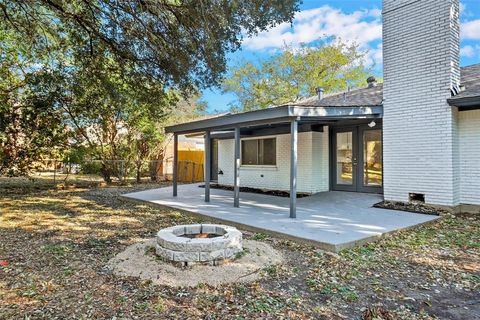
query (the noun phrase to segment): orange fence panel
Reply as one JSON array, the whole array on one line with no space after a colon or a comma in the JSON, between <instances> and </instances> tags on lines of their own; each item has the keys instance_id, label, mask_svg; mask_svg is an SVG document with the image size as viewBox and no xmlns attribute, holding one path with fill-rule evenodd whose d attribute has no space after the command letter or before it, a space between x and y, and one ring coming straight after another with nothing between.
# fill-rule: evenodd
<instances>
[{"instance_id":1,"label":"orange fence panel","mask_svg":"<svg viewBox=\"0 0 480 320\"><path fill-rule=\"evenodd\" d=\"M183 182L197 182L204 181L204 151L200 150L178 150L178 181Z\"/></svg>"}]
</instances>

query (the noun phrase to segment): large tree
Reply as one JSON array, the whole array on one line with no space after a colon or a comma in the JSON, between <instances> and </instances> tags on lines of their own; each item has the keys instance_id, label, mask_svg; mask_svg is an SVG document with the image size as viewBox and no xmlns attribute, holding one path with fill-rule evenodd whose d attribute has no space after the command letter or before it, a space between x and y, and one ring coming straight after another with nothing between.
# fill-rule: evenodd
<instances>
[{"instance_id":1,"label":"large tree","mask_svg":"<svg viewBox=\"0 0 480 320\"><path fill-rule=\"evenodd\" d=\"M23 40L31 45L31 49L39 52L53 54L60 48L64 51L78 47L89 48L85 53L94 55L98 44L106 48L117 62L133 62L136 69L160 81L165 85L178 87L182 89L197 88L218 84L220 78L225 70L225 54L239 48L243 35L250 35L285 21L290 21L298 8L296 0L182 0L133 0L129 1L109 0L0 0L0 26L21 35Z\"/></svg>"},{"instance_id":2,"label":"large tree","mask_svg":"<svg viewBox=\"0 0 480 320\"><path fill-rule=\"evenodd\" d=\"M76 145L88 145L89 155L92 159L101 160L101 172L105 180L109 183L112 175L117 175L121 180L124 176L124 172L117 165L116 161L128 158L132 149L136 147L132 142L133 136L140 137L136 140L149 138L151 144L158 135L155 124L160 124L166 119L178 98L178 94L171 90L165 90L161 83L152 80L136 72L132 66L124 65L118 65L115 60L107 56L99 56L95 60L78 57L76 61L82 61L74 68L64 67L64 94L57 105L63 113L65 122L75 133L72 140Z\"/></svg>"},{"instance_id":3,"label":"large tree","mask_svg":"<svg viewBox=\"0 0 480 320\"><path fill-rule=\"evenodd\" d=\"M21 88L11 88L9 94L0 95L0 174L13 175L28 172L35 160L39 160L43 157L51 158L58 157L68 145L68 133L62 121L61 112L52 107L60 93L55 82L55 75L40 73L27 76L25 83ZM21 95L17 94L20 89L22 91Z\"/></svg>"},{"instance_id":4,"label":"large tree","mask_svg":"<svg viewBox=\"0 0 480 320\"><path fill-rule=\"evenodd\" d=\"M61 94L58 87L56 74L39 67L34 68L28 47L28 43L23 40L15 33L0 28L0 174L14 174L28 171L34 160L42 157L55 157L67 144L67 137L61 118L61 114L53 107L54 103Z\"/></svg>"},{"instance_id":5,"label":"large tree","mask_svg":"<svg viewBox=\"0 0 480 320\"><path fill-rule=\"evenodd\" d=\"M232 109L239 111L245 111L270 107L297 101L302 98L314 95L317 87L323 87L326 93L346 89L350 87L357 86L365 81L367 75L363 62L364 53L360 52L356 45L348 45L338 40L312 47L304 46L297 48L285 46L281 52L257 63L247 62L233 68L223 84L223 92L232 92L238 97L238 104L233 104Z\"/></svg>"},{"instance_id":6,"label":"large tree","mask_svg":"<svg viewBox=\"0 0 480 320\"><path fill-rule=\"evenodd\" d=\"M225 70L225 54L238 48L243 36L250 35L279 23L291 20L297 7L296 0L215 1L139 0L126 1L110 0L0 0L0 174L9 171L27 172L32 162L46 152L73 142L87 149L92 157L102 160L102 170L107 181L113 173L106 161L128 156L131 137L126 137L125 132L136 135L136 147L144 156L150 148L151 140L160 139L161 126L167 121L181 94L185 100L202 88L218 84Z\"/></svg>"}]
</instances>

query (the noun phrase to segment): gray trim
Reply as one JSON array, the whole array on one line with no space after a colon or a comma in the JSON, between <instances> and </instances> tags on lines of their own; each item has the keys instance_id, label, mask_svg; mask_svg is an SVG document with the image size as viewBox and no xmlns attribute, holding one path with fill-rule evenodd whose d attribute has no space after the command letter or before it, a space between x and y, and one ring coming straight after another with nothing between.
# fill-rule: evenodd
<instances>
[{"instance_id":1,"label":"gray trim","mask_svg":"<svg viewBox=\"0 0 480 320\"><path fill-rule=\"evenodd\" d=\"M480 105L476 105L474 106L470 106L458 107L458 111L465 111L478 110L480 109Z\"/></svg>"},{"instance_id":2,"label":"gray trim","mask_svg":"<svg viewBox=\"0 0 480 320\"><path fill-rule=\"evenodd\" d=\"M211 181L219 182L218 181L218 139L212 138L212 134L211 137Z\"/></svg>"},{"instance_id":3,"label":"gray trim","mask_svg":"<svg viewBox=\"0 0 480 320\"><path fill-rule=\"evenodd\" d=\"M363 151L364 153L363 132L370 130L381 130L382 134L382 153L383 151L383 125L380 121L375 127L371 128L365 123L360 123L349 125L334 126L330 128L330 137L329 142L330 146L329 150L330 154L329 158L331 164L329 169L330 183L330 189L336 191L348 191L355 192L376 193L383 194L383 179L382 182L382 186L365 186L363 179ZM352 184L338 184L337 181L336 169L337 164L336 159L336 146L337 148L336 134L343 132L352 132L352 153L354 160L357 164L352 166ZM382 154L382 173L383 171L383 152Z\"/></svg>"},{"instance_id":4,"label":"gray trim","mask_svg":"<svg viewBox=\"0 0 480 320\"><path fill-rule=\"evenodd\" d=\"M236 126L235 130L234 161L234 207L239 207L239 196L240 190L239 186L240 182L239 172L240 162L240 128Z\"/></svg>"},{"instance_id":5,"label":"gray trim","mask_svg":"<svg viewBox=\"0 0 480 320\"><path fill-rule=\"evenodd\" d=\"M180 132L185 133L205 130L208 128L234 128L238 124L244 124L253 123L264 120L271 120L277 118L288 117L288 107L279 107L275 108L266 109L236 114L231 114L223 116L202 120L185 123L166 127L165 130L168 133Z\"/></svg>"},{"instance_id":6,"label":"gray trim","mask_svg":"<svg viewBox=\"0 0 480 320\"><path fill-rule=\"evenodd\" d=\"M170 126L165 128L166 133L174 133L185 134L208 130L212 130L231 129L237 126L245 127L266 124L285 123L289 123L292 118L301 117L301 121L314 121L334 119L352 119L373 118L382 117L382 106L358 107L313 107L291 106L281 106L278 107L222 116L218 117L186 123Z\"/></svg>"},{"instance_id":7,"label":"gray trim","mask_svg":"<svg viewBox=\"0 0 480 320\"><path fill-rule=\"evenodd\" d=\"M291 121L291 149L290 172L290 218L296 218L296 202L297 194L296 196L297 190L297 171L298 149L298 121L299 120L295 119Z\"/></svg>"},{"instance_id":8,"label":"gray trim","mask_svg":"<svg viewBox=\"0 0 480 320\"><path fill-rule=\"evenodd\" d=\"M357 187L357 192L374 193L383 194L383 132L383 124L377 123L376 127L371 128L367 125L358 125L358 154L357 158L358 162L357 179L358 184ZM364 133L371 130L380 130L381 135L382 157L382 186L365 185L364 176L364 148L366 147L364 143Z\"/></svg>"},{"instance_id":9,"label":"gray trim","mask_svg":"<svg viewBox=\"0 0 480 320\"><path fill-rule=\"evenodd\" d=\"M244 128L241 134L241 138L259 137L266 136L286 134L290 134L290 123L281 124L277 125L270 125L266 127L256 128ZM322 122L313 124L299 123L298 130L299 133L304 132L323 132L324 125L328 125L334 123L330 121L324 121ZM233 132L212 133L212 137L216 139L234 139L234 132Z\"/></svg>"},{"instance_id":10,"label":"gray trim","mask_svg":"<svg viewBox=\"0 0 480 320\"><path fill-rule=\"evenodd\" d=\"M480 96L475 96L475 97L455 98L447 99L448 103L452 106L458 107L461 112L460 108L465 109L463 110L471 109L469 110L479 109L480 107Z\"/></svg>"},{"instance_id":11,"label":"gray trim","mask_svg":"<svg viewBox=\"0 0 480 320\"><path fill-rule=\"evenodd\" d=\"M357 137L357 126L338 126L331 128L330 141L332 148L330 149L332 153L332 159L330 167L331 174L332 180L332 190L337 191L345 191L356 192L357 184L357 165L354 165L355 160L352 158L352 184L339 184L337 180L337 133L351 132L352 136L352 157L355 157L358 154L357 151L358 146L356 142L358 138Z\"/></svg>"},{"instance_id":12,"label":"gray trim","mask_svg":"<svg viewBox=\"0 0 480 320\"><path fill-rule=\"evenodd\" d=\"M448 103L452 106L459 106L457 107L464 106L475 106L480 105L480 97L466 97L464 98L453 98L447 99Z\"/></svg>"},{"instance_id":13,"label":"gray trim","mask_svg":"<svg viewBox=\"0 0 480 320\"><path fill-rule=\"evenodd\" d=\"M210 202L210 191L211 169L211 142L210 131L206 131L205 134L205 167L204 165L205 171L205 202Z\"/></svg>"},{"instance_id":14,"label":"gray trim","mask_svg":"<svg viewBox=\"0 0 480 320\"><path fill-rule=\"evenodd\" d=\"M173 178L172 176L173 184L173 196L176 197L177 195L177 181L178 161L178 135L174 133L173 142Z\"/></svg>"},{"instance_id":15,"label":"gray trim","mask_svg":"<svg viewBox=\"0 0 480 320\"><path fill-rule=\"evenodd\" d=\"M241 133L240 136L240 166L246 166L244 167L253 166L276 166L277 164L276 150L275 151L275 163L273 164L261 164L259 163L260 153L260 149L258 144L260 140L266 140L270 139L275 141L275 148L276 148L277 142L277 137L275 136L253 136L255 137L250 136L246 136ZM257 161L257 163L253 164L249 164L243 163L243 143L247 141L256 141L257 145L256 155Z\"/></svg>"},{"instance_id":16,"label":"gray trim","mask_svg":"<svg viewBox=\"0 0 480 320\"><path fill-rule=\"evenodd\" d=\"M310 107L294 106L290 108L290 116L306 118L336 119L341 118L351 118L366 117L376 115L383 115L383 106L369 106L347 107Z\"/></svg>"}]
</instances>

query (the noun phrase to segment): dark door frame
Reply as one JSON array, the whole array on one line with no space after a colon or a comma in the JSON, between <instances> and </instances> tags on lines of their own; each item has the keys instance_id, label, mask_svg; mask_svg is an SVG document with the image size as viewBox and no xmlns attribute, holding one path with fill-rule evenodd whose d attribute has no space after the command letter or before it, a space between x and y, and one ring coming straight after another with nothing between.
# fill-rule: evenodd
<instances>
[{"instance_id":1,"label":"dark door frame","mask_svg":"<svg viewBox=\"0 0 480 320\"><path fill-rule=\"evenodd\" d=\"M357 173L357 168L358 166L354 163L359 160L354 158L357 153L358 155L358 150L356 150L359 145L353 141L357 140L357 126L343 126L331 128L330 133L330 146L331 162L329 170L330 170L331 184L331 189L337 191L345 191L356 192L356 182L358 174ZM336 148L337 142L337 133L341 133L344 132L352 132L352 155L354 159L352 159L352 185L340 184L337 183L337 160Z\"/></svg>"},{"instance_id":2,"label":"dark door frame","mask_svg":"<svg viewBox=\"0 0 480 320\"><path fill-rule=\"evenodd\" d=\"M363 192L368 193L383 193L383 129L380 121L376 121L376 125L374 127L370 128L367 123L348 125L331 126L329 129L329 140L330 166L329 170L330 174L330 189L337 191ZM369 130L381 130L382 158L382 186L364 186L363 171L364 155L363 136L364 132ZM336 132L352 132L352 153L353 157L352 176L353 181L352 185L344 185L336 183Z\"/></svg>"},{"instance_id":3,"label":"dark door frame","mask_svg":"<svg viewBox=\"0 0 480 320\"><path fill-rule=\"evenodd\" d=\"M210 175L211 181L218 182L218 139L212 137L211 142L211 162L211 166Z\"/></svg>"}]
</instances>

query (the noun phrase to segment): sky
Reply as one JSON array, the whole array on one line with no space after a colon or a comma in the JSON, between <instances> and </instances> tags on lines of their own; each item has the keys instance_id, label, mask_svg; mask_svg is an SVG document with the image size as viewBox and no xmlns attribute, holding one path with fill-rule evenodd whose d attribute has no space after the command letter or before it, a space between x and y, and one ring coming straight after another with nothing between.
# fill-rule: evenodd
<instances>
[{"instance_id":1,"label":"sky","mask_svg":"<svg viewBox=\"0 0 480 320\"><path fill-rule=\"evenodd\" d=\"M361 50L366 52L365 65L377 76L382 76L382 41L381 0L304 0L294 18L293 25L289 23L284 23L250 38L245 38L239 51L229 54L227 58L229 68L248 61L252 62L267 58L277 53L286 44L294 46L302 44L312 45L320 39L329 36L334 36L348 42L354 42L358 44ZM461 66L480 63L480 0L462 0L461 5ZM208 111L213 113L229 111L229 104L236 100L234 94L222 94L219 89L208 89L203 92L202 100L208 103Z\"/></svg>"}]
</instances>

